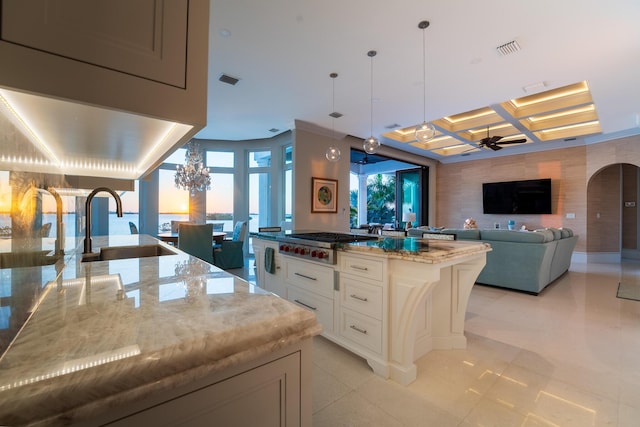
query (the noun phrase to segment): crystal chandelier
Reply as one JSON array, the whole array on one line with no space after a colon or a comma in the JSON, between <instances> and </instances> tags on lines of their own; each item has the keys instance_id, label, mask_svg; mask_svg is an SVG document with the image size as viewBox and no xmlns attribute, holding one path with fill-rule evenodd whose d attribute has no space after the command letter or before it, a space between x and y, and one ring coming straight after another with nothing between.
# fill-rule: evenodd
<instances>
[{"instance_id":1,"label":"crystal chandelier","mask_svg":"<svg viewBox=\"0 0 640 427\"><path fill-rule=\"evenodd\" d=\"M198 144L191 142L187 144L187 150L185 156L185 166L177 165L177 170L175 176L175 186L180 189L189 190L192 197L198 191L211 190L211 178L209 175L209 169L204 167L202 154Z\"/></svg>"}]
</instances>

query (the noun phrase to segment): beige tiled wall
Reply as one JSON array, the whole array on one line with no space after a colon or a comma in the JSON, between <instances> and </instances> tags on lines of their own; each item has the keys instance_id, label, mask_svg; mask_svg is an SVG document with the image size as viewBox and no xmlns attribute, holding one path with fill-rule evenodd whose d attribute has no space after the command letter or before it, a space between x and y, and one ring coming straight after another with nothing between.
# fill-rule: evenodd
<instances>
[{"instance_id":1,"label":"beige tiled wall","mask_svg":"<svg viewBox=\"0 0 640 427\"><path fill-rule=\"evenodd\" d=\"M466 218L474 216L480 228L493 228L496 222L505 228L507 220L514 219L518 226L525 224L527 228L548 227L568 227L581 236L576 247L577 252L616 252L620 251L622 191L622 172L619 164L633 165L632 171L640 167L640 136L632 136L610 141L578 147L450 164L437 165L436 214L435 226L461 227ZM502 215L483 215L482 210L482 182L490 182L530 179L552 178L552 215L518 215L513 217ZM637 221L632 227L625 221L624 234L637 229ZM625 197L630 198L628 191L638 191L637 185L634 190L625 190ZM575 218L567 218L567 214L575 214ZM625 248L630 244L625 240Z\"/></svg>"},{"instance_id":2,"label":"beige tiled wall","mask_svg":"<svg viewBox=\"0 0 640 427\"><path fill-rule=\"evenodd\" d=\"M638 241L637 237L638 231L638 182L640 174L640 170L636 167L625 163L622 167L623 180L622 191L622 249L637 249L638 245ZM624 202L634 202L635 206L625 206Z\"/></svg>"},{"instance_id":3,"label":"beige tiled wall","mask_svg":"<svg viewBox=\"0 0 640 427\"><path fill-rule=\"evenodd\" d=\"M568 227L584 237L586 233L586 147L575 147L565 149L503 157L459 163L438 165L436 198L437 202L436 226L461 227L465 219L469 217L475 218L480 228L493 228L495 223L499 223L501 228L506 228L506 224L509 219L515 220L518 228L523 225L530 229L545 227ZM482 182L490 182L532 179L552 178L552 215L483 215L482 210ZM585 251L584 239L579 239L576 251ZM576 214L574 219L565 218L568 213Z\"/></svg>"}]
</instances>

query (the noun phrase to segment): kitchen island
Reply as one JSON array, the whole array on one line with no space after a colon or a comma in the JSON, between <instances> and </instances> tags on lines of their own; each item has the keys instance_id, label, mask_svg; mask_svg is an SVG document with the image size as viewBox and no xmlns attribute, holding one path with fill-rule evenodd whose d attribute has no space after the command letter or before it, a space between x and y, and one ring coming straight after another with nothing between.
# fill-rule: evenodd
<instances>
[{"instance_id":1,"label":"kitchen island","mask_svg":"<svg viewBox=\"0 0 640 427\"><path fill-rule=\"evenodd\" d=\"M415 360L433 349L465 348L464 323L469 295L476 279L486 263L486 252L492 249L484 242L449 241L395 237L381 237L375 240L336 244L334 253L326 254L329 249L309 249L309 241L298 245L289 236L304 234L299 232L252 232L257 271L256 276L259 285L315 313L323 327L323 336L366 359L376 374L406 385L414 381L417 375ZM324 254L319 258L313 256L320 253ZM335 263L325 261L335 258Z\"/></svg>"},{"instance_id":2,"label":"kitchen island","mask_svg":"<svg viewBox=\"0 0 640 427\"><path fill-rule=\"evenodd\" d=\"M160 245L167 255L88 262L82 262L81 249L67 255L64 260L52 265L5 269L0 270L4 295L12 308L25 313L9 322L19 321L13 337L2 336L2 356L0 360L0 425L173 425L213 419L221 425L258 425L270 417L290 425L311 425L310 383L311 367L311 338L321 331L314 314L146 235L93 237L94 253L105 247Z\"/></svg>"}]
</instances>

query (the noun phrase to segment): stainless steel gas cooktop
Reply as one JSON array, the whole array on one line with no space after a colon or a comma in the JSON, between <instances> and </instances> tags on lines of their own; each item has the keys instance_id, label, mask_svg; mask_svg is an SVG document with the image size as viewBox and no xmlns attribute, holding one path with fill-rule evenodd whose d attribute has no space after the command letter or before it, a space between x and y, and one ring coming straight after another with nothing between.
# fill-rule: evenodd
<instances>
[{"instance_id":1,"label":"stainless steel gas cooktop","mask_svg":"<svg viewBox=\"0 0 640 427\"><path fill-rule=\"evenodd\" d=\"M307 232L305 233L295 233L284 236L278 239L279 245L279 252L286 255L298 257L329 264L336 264L336 249L337 245L378 239L377 235L365 235L344 233L324 232Z\"/></svg>"}]
</instances>

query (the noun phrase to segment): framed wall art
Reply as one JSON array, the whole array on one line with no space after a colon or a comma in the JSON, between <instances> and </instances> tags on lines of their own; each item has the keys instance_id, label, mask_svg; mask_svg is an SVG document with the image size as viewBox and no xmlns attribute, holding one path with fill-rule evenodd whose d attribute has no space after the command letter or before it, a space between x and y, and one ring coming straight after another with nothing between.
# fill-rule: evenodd
<instances>
[{"instance_id":1,"label":"framed wall art","mask_svg":"<svg viewBox=\"0 0 640 427\"><path fill-rule=\"evenodd\" d=\"M337 212L338 180L312 177L312 192L311 190L312 197L311 212L314 213L338 213Z\"/></svg>"}]
</instances>

